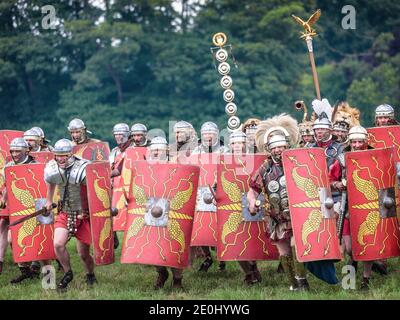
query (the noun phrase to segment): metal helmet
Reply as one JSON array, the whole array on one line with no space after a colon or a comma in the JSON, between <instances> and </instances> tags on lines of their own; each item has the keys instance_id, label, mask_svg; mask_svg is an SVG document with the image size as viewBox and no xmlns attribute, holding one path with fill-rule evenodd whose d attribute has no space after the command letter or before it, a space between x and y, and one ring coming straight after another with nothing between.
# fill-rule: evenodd
<instances>
[{"instance_id":1,"label":"metal helmet","mask_svg":"<svg viewBox=\"0 0 400 320\"><path fill-rule=\"evenodd\" d=\"M52 151L55 155L68 155L72 153L73 145L71 141L67 139L61 139L56 142Z\"/></svg>"},{"instance_id":2,"label":"metal helmet","mask_svg":"<svg viewBox=\"0 0 400 320\"><path fill-rule=\"evenodd\" d=\"M147 128L144 124L138 123L134 123L136 124L133 124L130 131L131 131L131 134L144 134L144 136L147 132Z\"/></svg>"},{"instance_id":3,"label":"metal helmet","mask_svg":"<svg viewBox=\"0 0 400 320\"><path fill-rule=\"evenodd\" d=\"M36 130L39 134L41 138L42 139L46 138L45 137L44 131L39 127L34 127L30 129Z\"/></svg>"},{"instance_id":4,"label":"metal helmet","mask_svg":"<svg viewBox=\"0 0 400 320\"><path fill-rule=\"evenodd\" d=\"M193 127L189 122L183 121L179 121L175 123L174 128L173 127L175 134L177 131L184 130L189 130L193 129Z\"/></svg>"},{"instance_id":5,"label":"metal helmet","mask_svg":"<svg viewBox=\"0 0 400 320\"><path fill-rule=\"evenodd\" d=\"M218 125L213 122L209 121L204 123L203 123L200 130L201 134L208 132L214 133L217 134L219 133Z\"/></svg>"},{"instance_id":6,"label":"metal helmet","mask_svg":"<svg viewBox=\"0 0 400 320\"><path fill-rule=\"evenodd\" d=\"M360 126L354 126L349 130L348 139L349 141L354 140L367 140L368 138L368 133L366 129L364 127Z\"/></svg>"},{"instance_id":7,"label":"metal helmet","mask_svg":"<svg viewBox=\"0 0 400 320\"><path fill-rule=\"evenodd\" d=\"M123 139L122 143L124 143L128 141L130 134L130 129L128 124L124 123L119 123L115 125L114 125L113 129L113 133L114 135L119 134L123 135L124 138Z\"/></svg>"},{"instance_id":8,"label":"metal helmet","mask_svg":"<svg viewBox=\"0 0 400 320\"><path fill-rule=\"evenodd\" d=\"M12 140L10 146L10 151L12 150L21 151L25 151L29 149L29 145L28 144L25 140L24 138L19 137Z\"/></svg>"},{"instance_id":9,"label":"metal helmet","mask_svg":"<svg viewBox=\"0 0 400 320\"><path fill-rule=\"evenodd\" d=\"M281 127L273 127L266 131L264 135L264 145L266 145L267 150L270 151L274 148L278 147L283 146L289 147L289 133L285 128Z\"/></svg>"},{"instance_id":10,"label":"metal helmet","mask_svg":"<svg viewBox=\"0 0 400 320\"><path fill-rule=\"evenodd\" d=\"M387 104L383 104L376 107L375 112L375 118L381 116L386 116L392 118L394 118L394 108L391 106Z\"/></svg>"},{"instance_id":11,"label":"metal helmet","mask_svg":"<svg viewBox=\"0 0 400 320\"><path fill-rule=\"evenodd\" d=\"M156 136L151 141L150 146L150 150L161 149L162 149L166 150L168 146L168 142L167 141L164 137Z\"/></svg>"},{"instance_id":12,"label":"metal helmet","mask_svg":"<svg viewBox=\"0 0 400 320\"><path fill-rule=\"evenodd\" d=\"M40 132L39 132L35 129L33 128L26 131L25 131L23 136L25 140L35 140L39 141L41 138Z\"/></svg>"},{"instance_id":13,"label":"metal helmet","mask_svg":"<svg viewBox=\"0 0 400 320\"><path fill-rule=\"evenodd\" d=\"M229 138L230 143L242 142L245 143L246 141L246 134L244 132L240 131L236 131L230 134L230 140Z\"/></svg>"},{"instance_id":14,"label":"metal helmet","mask_svg":"<svg viewBox=\"0 0 400 320\"><path fill-rule=\"evenodd\" d=\"M76 119L71 120L67 128L68 128L69 131L75 130L86 129L86 127L83 121L80 119L74 118Z\"/></svg>"},{"instance_id":15,"label":"metal helmet","mask_svg":"<svg viewBox=\"0 0 400 320\"><path fill-rule=\"evenodd\" d=\"M313 124L313 130L320 128L328 129L332 129L332 125L331 121L327 118L319 118L315 120Z\"/></svg>"}]
</instances>

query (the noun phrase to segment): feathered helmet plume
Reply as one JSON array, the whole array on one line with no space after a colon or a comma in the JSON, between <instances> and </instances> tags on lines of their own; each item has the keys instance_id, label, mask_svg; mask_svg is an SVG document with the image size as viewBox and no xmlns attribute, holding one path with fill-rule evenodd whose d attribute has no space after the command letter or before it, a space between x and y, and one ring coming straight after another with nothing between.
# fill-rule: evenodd
<instances>
[{"instance_id":1,"label":"feathered helmet plume","mask_svg":"<svg viewBox=\"0 0 400 320\"><path fill-rule=\"evenodd\" d=\"M313 125L313 129L324 128L331 129L332 125L332 117L333 109L330 104L328 100L325 98L321 100L316 99L312 101L312 106L313 108L318 117L315 121Z\"/></svg>"},{"instance_id":2,"label":"feathered helmet plume","mask_svg":"<svg viewBox=\"0 0 400 320\"><path fill-rule=\"evenodd\" d=\"M276 135L285 136L285 140L289 147L294 147L298 144L300 137L298 127L298 123L296 119L289 115L284 113L262 121L258 124L258 128L256 132L256 142L258 150L266 150L265 145L269 143L271 138Z\"/></svg>"}]
</instances>

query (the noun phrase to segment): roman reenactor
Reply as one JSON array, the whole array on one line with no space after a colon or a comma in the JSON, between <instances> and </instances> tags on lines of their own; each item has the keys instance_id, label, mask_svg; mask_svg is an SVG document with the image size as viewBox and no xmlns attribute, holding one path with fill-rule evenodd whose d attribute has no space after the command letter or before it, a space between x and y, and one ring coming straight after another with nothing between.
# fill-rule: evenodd
<instances>
[{"instance_id":1,"label":"roman reenactor","mask_svg":"<svg viewBox=\"0 0 400 320\"><path fill-rule=\"evenodd\" d=\"M35 163L35 160L29 154L30 146L24 138L16 138L11 142L10 147L10 151L12 159L11 161L7 163L5 167L31 163ZM40 263L36 261L32 262L33 263L28 262L20 263L18 264L21 274L17 277L11 280L11 284L17 284L25 280L34 278L39 277L40 273ZM3 209L7 206L7 193L5 192L2 196L2 200L0 202ZM2 237L1 241L2 241L1 247L8 245L7 237ZM10 230L8 230L9 235L8 236L11 240Z\"/></svg>"},{"instance_id":2,"label":"roman reenactor","mask_svg":"<svg viewBox=\"0 0 400 320\"><path fill-rule=\"evenodd\" d=\"M395 126L399 125L398 121L395 118L395 113L394 109L391 105L383 104L376 107L375 112L375 126L378 127ZM372 269L373 271L382 275L388 275L387 262L383 260L378 260L373 264ZM393 135L393 132L390 131L394 130L398 130L398 128L394 127L389 131L383 132L385 139L379 139L380 145L383 141L383 145L393 145L397 151L397 144L393 144L393 137L399 135ZM376 133L379 136L379 128L377 133L374 128L370 128L373 132L370 131L370 140L374 145L378 142L377 140ZM396 166L399 171L400 169L400 164L396 158ZM387 140L392 141L392 142L386 143L386 137L391 137ZM382 145L379 147L383 147Z\"/></svg>"},{"instance_id":3,"label":"roman reenactor","mask_svg":"<svg viewBox=\"0 0 400 320\"><path fill-rule=\"evenodd\" d=\"M113 133L115 141L117 146L111 150L109 162L110 161L111 166L111 178L121 175L123 164L123 154L127 148L134 145L133 141L130 138L130 131L129 126L125 123L117 123L113 128Z\"/></svg>"},{"instance_id":4,"label":"roman reenactor","mask_svg":"<svg viewBox=\"0 0 400 320\"><path fill-rule=\"evenodd\" d=\"M168 144L167 140L163 137L159 136L157 136L152 139L148 148L149 150L149 155L148 160L153 161L168 161L169 159Z\"/></svg>"},{"instance_id":5,"label":"roman reenactor","mask_svg":"<svg viewBox=\"0 0 400 320\"><path fill-rule=\"evenodd\" d=\"M270 239L272 243L278 248L280 260L289 280L291 290L303 289L308 290L309 286L306 278L304 265L297 261L291 246L291 239L293 235L286 188L284 181L284 172L282 164L282 152L290 147L298 145L299 135L297 120L288 115L283 114L261 122L256 134L256 139L259 150L264 149L270 154L271 158L265 161L253 176L248 194L249 209L251 214L256 214L258 209L256 203L258 195L263 191L266 196L266 200L270 205L269 211L267 216L270 223L269 229Z\"/></svg>"},{"instance_id":6,"label":"roman reenactor","mask_svg":"<svg viewBox=\"0 0 400 320\"><path fill-rule=\"evenodd\" d=\"M367 130L360 126L354 126L349 133L350 144L346 149L344 171L347 183L338 183L338 186L348 191L348 202L349 220L344 219L343 228L343 238L346 243L347 253L351 252L353 260L364 262L363 278L359 289L368 290L372 270L382 274L387 274L386 265L386 259L400 255L398 220L396 216L395 185L395 168L393 164L394 156L391 149L374 149L367 144L369 136ZM382 176L382 166L384 170L387 176ZM371 202L376 204L371 207Z\"/></svg>"},{"instance_id":7,"label":"roman reenactor","mask_svg":"<svg viewBox=\"0 0 400 320\"><path fill-rule=\"evenodd\" d=\"M202 124L200 132L201 132L201 141L200 145L193 150L192 154L215 153L219 154L228 153L229 149L223 145L219 138L219 131L218 126L213 122L209 121ZM213 262L212 256L211 255L210 248L206 246L201 246L202 249L205 256L205 261L200 265L199 271L207 272L211 266ZM225 263L221 262L219 266L220 270L225 270Z\"/></svg>"},{"instance_id":8,"label":"roman reenactor","mask_svg":"<svg viewBox=\"0 0 400 320\"><path fill-rule=\"evenodd\" d=\"M149 161L164 162L169 162L168 147L168 141L163 137L157 136L152 139L148 148L149 150ZM156 266L156 270L158 275L155 282L154 288L159 289L163 288L169 276L168 272L167 267L163 266ZM173 277L172 287L176 289L180 289L184 287L182 287L182 279L183 277L182 273L183 269L174 268L170 267Z\"/></svg>"},{"instance_id":9,"label":"roman reenactor","mask_svg":"<svg viewBox=\"0 0 400 320\"><path fill-rule=\"evenodd\" d=\"M147 137L147 128L144 124L138 123L134 123L136 124L133 124L130 131L131 131L131 137L136 147L145 147L149 146L150 142L150 141Z\"/></svg>"},{"instance_id":10,"label":"roman reenactor","mask_svg":"<svg viewBox=\"0 0 400 320\"><path fill-rule=\"evenodd\" d=\"M81 119L75 119L71 120L67 128L68 129L70 133L73 146L95 142L100 142L100 140L94 139L89 137L88 134L92 134L92 132L88 130L87 129L84 123Z\"/></svg>"},{"instance_id":11,"label":"roman reenactor","mask_svg":"<svg viewBox=\"0 0 400 320\"><path fill-rule=\"evenodd\" d=\"M40 141L41 151L51 151L53 147L49 144L50 142L50 140L46 139L45 134L42 128L38 127L33 127L32 129L36 130L40 135Z\"/></svg>"},{"instance_id":12,"label":"roman reenactor","mask_svg":"<svg viewBox=\"0 0 400 320\"><path fill-rule=\"evenodd\" d=\"M231 153L239 155L249 153L255 153L254 150L256 150L255 141L255 131L254 134L253 149L250 148L253 152L248 151L249 147L248 141L245 133L241 131L236 131L231 133L229 141ZM261 273L260 273L257 267L257 261L237 261L245 274L245 278L244 281L247 285L251 285L262 281ZM260 121L259 120L255 126L257 127ZM248 126L247 129L251 127Z\"/></svg>"},{"instance_id":13,"label":"roman reenactor","mask_svg":"<svg viewBox=\"0 0 400 320\"><path fill-rule=\"evenodd\" d=\"M246 143L247 153L254 153L254 154L258 153L257 146L255 142L255 134L257 130L257 127L260 122L260 120L255 118L250 118L244 122L242 126L242 130L244 134L245 132L246 138Z\"/></svg>"},{"instance_id":14,"label":"roman reenactor","mask_svg":"<svg viewBox=\"0 0 400 320\"><path fill-rule=\"evenodd\" d=\"M185 157L189 157L193 151L198 145L198 142L196 137L196 133L193 127L189 122L183 121L179 121L175 123L173 128L175 136L175 143L169 145L169 155L170 159L175 160L175 159L179 160L179 157L183 156Z\"/></svg>"},{"instance_id":15,"label":"roman reenactor","mask_svg":"<svg viewBox=\"0 0 400 320\"><path fill-rule=\"evenodd\" d=\"M122 172L125 157L124 156L125 152L127 148L134 145L133 141L130 138L130 129L128 124L124 123L117 123L113 128L113 133L115 141L117 146L111 150L109 159L111 166L111 170L112 186L113 188L120 187L115 184L116 180L115 177L120 177ZM118 248L119 242L118 236L116 231L114 231L114 249ZM119 178L118 181L122 181Z\"/></svg>"},{"instance_id":16,"label":"roman reenactor","mask_svg":"<svg viewBox=\"0 0 400 320\"><path fill-rule=\"evenodd\" d=\"M334 135L339 143L347 144L347 138L349 130L352 127L360 124L359 120L360 112L357 108L352 107L345 101L341 101L335 108L332 117L333 126L332 131L333 137Z\"/></svg>"},{"instance_id":17,"label":"roman reenactor","mask_svg":"<svg viewBox=\"0 0 400 320\"><path fill-rule=\"evenodd\" d=\"M294 105L296 110L301 111L302 109L304 113L303 115L303 119L301 123L299 123L299 128L301 139L299 143L299 147L308 147L311 143L315 142L314 138L314 134L312 129L313 119L312 121L310 117L308 117L308 113L307 108L304 102L305 101L296 101Z\"/></svg>"},{"instance_id":18,"label":"roman reenactor","mask_svg":"<svg viewBox=\"0 0 400 320\"><path fill-rule=\"evenodd\" d=\"M383 104L376 107L375 112L375 126L379 127L382 126L387 126L396 125L400 124L396 121L393 107L387 104Z\"/></svg>"},{"instance_id":19,"label":"roman reenactor","mask_svg":"<svg viewBox=\"0 0 400 320\"><path fill-rule=\"evenodd\" d=\"M40 134L37 130L32 128L24 132L24 136L23 136L25 140L28 144L29 148L29 152L38 152L43 151L41 145L41 138Z\"/></svg>"},{"instance_id":20,"label":"roman reenactor","mask_svg":"<svg viewBox=\"0 0 400 320\"><path fill-rule=\"evenodd\" d=\"M235 131L230 134L229 140L230 152L233 154L244 154L248 153L247 150L247 137L245 133L241 131Z\"/></svg>"},{"instance_id":21,"label":"roman reenactor","mask_svg":"<svg viewBox=\"0 0 400 320\"><path fill-rule=\"evenodd\" d=\"M66 289L68 285L73 279L73 272L71 267L69 254L66 247L68 241L70 237L75 236L77 240L77 250L83 262L86 273L86 283L91 286L97 281L94 272L94 261L90 254L91 234L89 215L89 207L87 195L86 176L86 167L90 161L78 158L72 154L73 144L69 139L60 139L54 146L53 152L55 159L46 164L45 173L45 180L48 185L46 207L49 211L52 206L54 193L57 185L59 187L61 200L59 206L59 213L56 218L55 224L54 245L55 253L63 268L64 272L64 276L58 284L58 289ZM80 129L81 134L86 131L85 127ZM74 142L79 142L78 137Z\"/></svg>"},{"instance_id":22,"label":"roman reenactor","mask_svg":"<svg viewBox=\"0 0 400 320\"><path fill-rule=\"evenodd\" d=\"M361 126L354 126L349 132L348 138L349 144L344 150L344 152L357 151L372 149L368 144L368 134L365 128ZM344 214L342 237L342 243L344 251L350 258L349 264L357 269L357 261L353 260L351 244L352 239L351 238L349 217L349 209L347 205L347 211L342 213L339 209L341 202L337 202L335 209L340 214ZM344 157L342 157L338 161L333 164L333 168L330 172L330 178L333 182L334 189L346 192L346 179ZM361 284L361 289L368 289L369 282L373 261L364 261L363 280Z\"/></svg>"},{"instance_id":23,"label":"roman reenactor","mask_svg":"<svg viewBox=\"0 0 400 320\"><path fill-rule=\"evenodd\" d=\"M217 125L213 122L209 121L202 124L200 132L201 132L201 144L193 150L192 154L211 153L226 153L230 150L219 140L219 130Z\"/></svg>"},{"instance_id":24,"label":"roman reenactor","mask_svg":"<svg viewBox=\"0 0 400 320\"><path fill-rule=\"evenodd\" d=\"M333 164L339 159L339 156L343 154L344 145L340 143L335 140L332 135L332 124L331 119L333 110L329 103L327 99L319 100L315 99L313 102L313 107L318 117L313 123L313 127L315 142L309 145L309 147L317 147L325 149L326 161L327 159L328 172L330 172ZM334 202L339 201L341 194L339 189L335 188L335 181L332 181L331 184L332 194Z\"/></svg>"}]
</instances>

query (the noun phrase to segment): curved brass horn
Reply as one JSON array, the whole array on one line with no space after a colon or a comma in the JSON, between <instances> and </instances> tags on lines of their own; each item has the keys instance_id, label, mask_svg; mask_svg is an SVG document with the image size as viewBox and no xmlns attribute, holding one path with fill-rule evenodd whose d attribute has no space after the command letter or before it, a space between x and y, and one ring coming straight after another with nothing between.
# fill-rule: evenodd
<instances>
[{"instance_id":1,"label":"curved brass horn","mask_svg":"<svg viewBox=\"0 0 400 320\"><path fill-rule=\"evenodd\" d=\"M294 106L296 110L301 111L302 109L304 110L303 121L303 122L308 121L310 121L307 118L307 108L304 102L305 101L297 100L299 101L295 101Z\"/></svg>"}]
</instances>

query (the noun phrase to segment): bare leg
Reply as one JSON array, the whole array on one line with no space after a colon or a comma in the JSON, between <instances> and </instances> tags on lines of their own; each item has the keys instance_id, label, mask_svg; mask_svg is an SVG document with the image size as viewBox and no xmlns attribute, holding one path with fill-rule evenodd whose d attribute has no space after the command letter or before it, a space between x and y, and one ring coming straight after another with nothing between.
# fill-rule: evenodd
<instances>
[{"instance_id":1,"label":"bare leg","mask_svg":"<svg viewBox=\"0 0 400 320\"><path fill-rule=\"evenodd\" d=\"M363 277L366 278L370 278L372 271L372 266L374 261L365 261L364 264Z\"/></svg>"},{"instance_id":2,"label":"bare leg","mask_svg":"<svg viewBox=\"0 0 400 320\"><path fill-rule=\"evenodd\" d=\"M371 275L372 271L372 268L374 261L365 261L364 264L363 277L362 282L360 288L362 290L369 290L369 279Z\"/></svg>"},{"instance_id":3,"label":"bare leg","mask_svg":"<svg viewBox=\"0 0 400 320\"><path fill-rule=\"evenodd\" d=\"M68 241L68 230L63 228L56 228L55 230L54 241L54 249L58 260L61 264L64 270L64 272L67 272L71 270L70 259L70 257L66 247L66 245Z\"/></svg>"},{"instance_id":4,"label":"bare leg","mask_svg":"<svg viewBox=\"0 0 400 320\"><path fill-rule=\"evenodd\" d=\"M273 244L277 245L276 246L278 250L280 256L285 256L290 255L292 251L291 252L291 247L289 242L283 241L279 241Z\"/></svg>"},{"instance_id":5,"label":"bare leg","mask_svg":"<svg viewBox=\"0 0 400 320\"><path fill-rule=\"evenodd\" d=\"M207 246L203 246L201 247L204 253L206 258L201 265L199 271L202 271L207 272L209 268L210 268L213 263L213 260L211 255L210 248Z\"/></svg>"},{"instance_id":6,"label":"bare leg","mask_svg":"<svg viewBox=\"0 0 400 320\"><path fill-rule=\"evenodd\" d=\"M173 275L173 279L172 288L177 289L181 289L184 287L182 286L183 270L181 269L171 268L172 273Z\"/></svg>"},{"instance_id":7,"label":"bare leg","mask_svg":"<svg viewBox=\"0 0 400 320\"><path fill-rule=\"evenodd\" d=\"M84 264L85 270L87 274L93 274L94 272L94 261L91 255L90 254L90 245L85 244L77 240L77 250L80 257Z\"/></svg>"}]
</instances>

